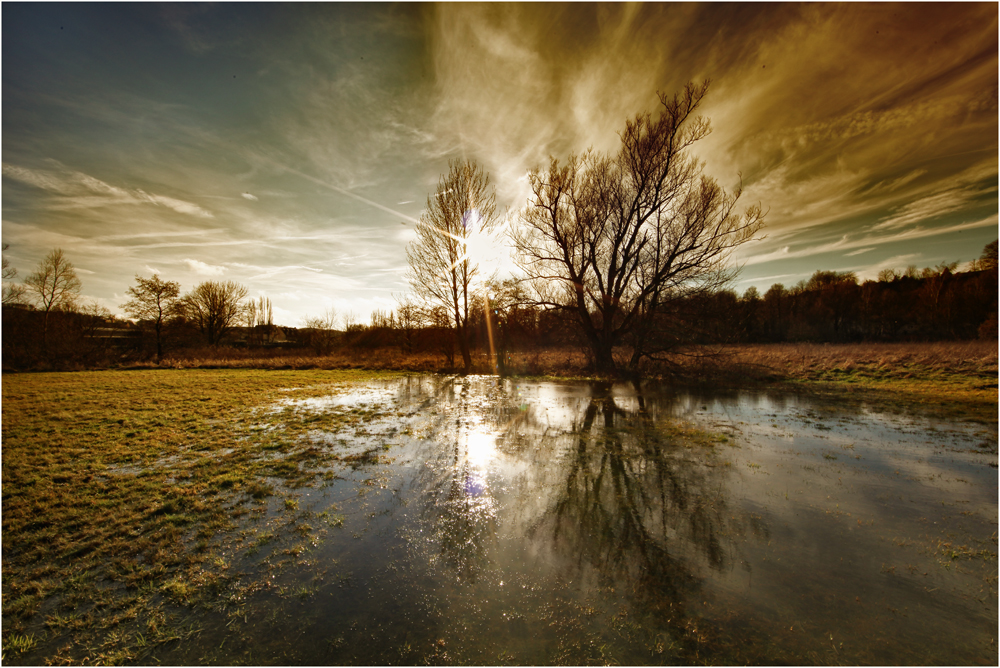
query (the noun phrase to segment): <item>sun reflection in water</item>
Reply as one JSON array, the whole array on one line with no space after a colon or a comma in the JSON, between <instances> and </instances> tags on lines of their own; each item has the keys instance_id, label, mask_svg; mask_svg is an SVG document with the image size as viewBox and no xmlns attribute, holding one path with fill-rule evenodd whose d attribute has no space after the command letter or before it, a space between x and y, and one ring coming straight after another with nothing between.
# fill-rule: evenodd
<instances>
[{"instance_id":1,"label":"sun reflection in water","mask_svg":"<svg viewBox=\"0 0 1000 668\"><path fill-rule=\"evenodd\" d=\"M497 454L496 443L496 435L476 428L462 430L461 439L464 443L465 463L465 473L464 490L467 497L483 500L489 500L490 496L487 475L490 465L495 459Z\"/></svg>"},{"instance_id":2,"label":"sun reflection in water","mask_svg":"<svg viewBox=\"0 0 1000 668\"><path fill-rule=\"evenodd\" d=\"M469 430L464 433L466 458L471 465L482 472L485 473L489 465L497 455L496 442L496 435L486 432L475 430Z\"/></svg>"}]
</instances>

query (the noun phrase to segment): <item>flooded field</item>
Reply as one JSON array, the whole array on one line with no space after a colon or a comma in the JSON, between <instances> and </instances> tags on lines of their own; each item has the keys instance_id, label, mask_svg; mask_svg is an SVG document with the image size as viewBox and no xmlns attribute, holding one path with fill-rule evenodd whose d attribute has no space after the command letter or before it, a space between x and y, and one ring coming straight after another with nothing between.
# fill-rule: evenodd
<instances>
[{"instance_id":1,"label":"flooded field","mask_svg":"<svg viewBox=\"0 0 1000 668\"><path fill-rule=\"evenodd\" d=\"M701 396L655 385L523 381L483 377L409 377L344 388L327 396L286 400L257 409L245 433L248 441L271 438L294 425L299 450L310 452L309 467L279 448L260 452L302 473L269 481L275 489L243 521L239 539L216 545L230 581L226 612L196 610L185 620L200 631L158 648L143 663L372 664L652 664L678 663L997 664L997 427L840 408L790 396L748 393Z\"/></svg>"}]
</instances>

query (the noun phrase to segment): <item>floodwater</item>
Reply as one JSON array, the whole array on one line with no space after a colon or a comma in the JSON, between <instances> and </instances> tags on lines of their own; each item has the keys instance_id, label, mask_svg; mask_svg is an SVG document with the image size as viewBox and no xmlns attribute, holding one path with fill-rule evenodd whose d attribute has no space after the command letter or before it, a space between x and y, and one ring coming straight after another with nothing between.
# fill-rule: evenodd
<instances>
[{"instance_id":1,"label":"floodwater","mask_svg":"<svg viewBox=\"0 0 1000 668\"><path fill-rule=\"evenodd\" d=\"M712 395L673 391L666 386L427 376L364 385L347 395L285 403L304 413L349 407L373 410L376 418L339 434L311 433L304 437L333 454L362 454L310 486L284 490L247 524L269 540L233 557L232 569L247 583L235 614L203 613L201 635L155 652L162 663L349 664L738 664L997 664L997 426L951 422L823 404L795 396L747 392ZM308 545L277 569L273 564L304 536Z\"/></svg>"}]
</instances>

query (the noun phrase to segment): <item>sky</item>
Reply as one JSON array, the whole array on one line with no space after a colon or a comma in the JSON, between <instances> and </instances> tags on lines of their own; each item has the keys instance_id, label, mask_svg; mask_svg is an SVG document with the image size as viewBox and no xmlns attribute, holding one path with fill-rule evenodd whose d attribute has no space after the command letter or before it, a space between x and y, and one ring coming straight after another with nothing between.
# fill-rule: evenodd
<instances>
[{"instance_id":1,"label":"sky","mask_svg":"<svg viewBox=\"0 0 1000 668\"><path fill-rule=\"evenodd\" d=\"M272 302L276 324L296 326L331 309L366 323L372 310L391 311L407 293L405 248L450 159L473 159L489 173L500 209L514 221L528 200L527 171L575 152L616 150L626 119L658 109L658 90L673 96L689 82L712 81L700 113L711 121L712 133L692 148L708 175L767 211L762 238L740 248L733 260L743 267L732 288L792 286L818 270L855 272L862 281L884 269L973 261L998 234L998 7L997 3L679 4L110 4L2 3L2 238L5 257L24 279L52 248L62 248L82 282L82 296L119 314L137 275L179 282L183 293L206 280L236 281Z\"/></svg>"}]
</instances>

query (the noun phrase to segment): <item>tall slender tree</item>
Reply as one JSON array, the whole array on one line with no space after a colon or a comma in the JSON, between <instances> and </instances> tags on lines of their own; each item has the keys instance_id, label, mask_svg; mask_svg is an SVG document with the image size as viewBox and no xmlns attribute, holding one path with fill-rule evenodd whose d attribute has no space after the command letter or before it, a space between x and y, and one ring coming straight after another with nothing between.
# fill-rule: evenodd
<instances>
[{"instance_id":1,"label":"tall slender tree","mask_svg":"<svg viewBox=\"0 0 1000 668\"><path fill-rule=\"evenodd\" d=\"M470 256L470 243L476 235L492 233L497 224L495 193L488 176L476 163L466 160L449 162L449 174L441 177L435 194L428 197L427 206L416 229L417 237L406 249L409 268L406 277L416 297L430 310L438 306L445 308L467 373L471 368L470 305L473 298L473 281L480 275L479 258Z\"/></svg>"},{"instance_id":2,"label":"tall slender tree","mask_svg":"<svg viewBox=\"0 0 1000 668\"><path fill-rule=\"evenodd\" d=\"M261 345L268 344L274 339L275 329L273 321L273 308L270 298L262 296L255 300L251 300L247 303L244 314L245 320L248 330L247 339L248 345Z\"/></svg>"}]
</instances>

